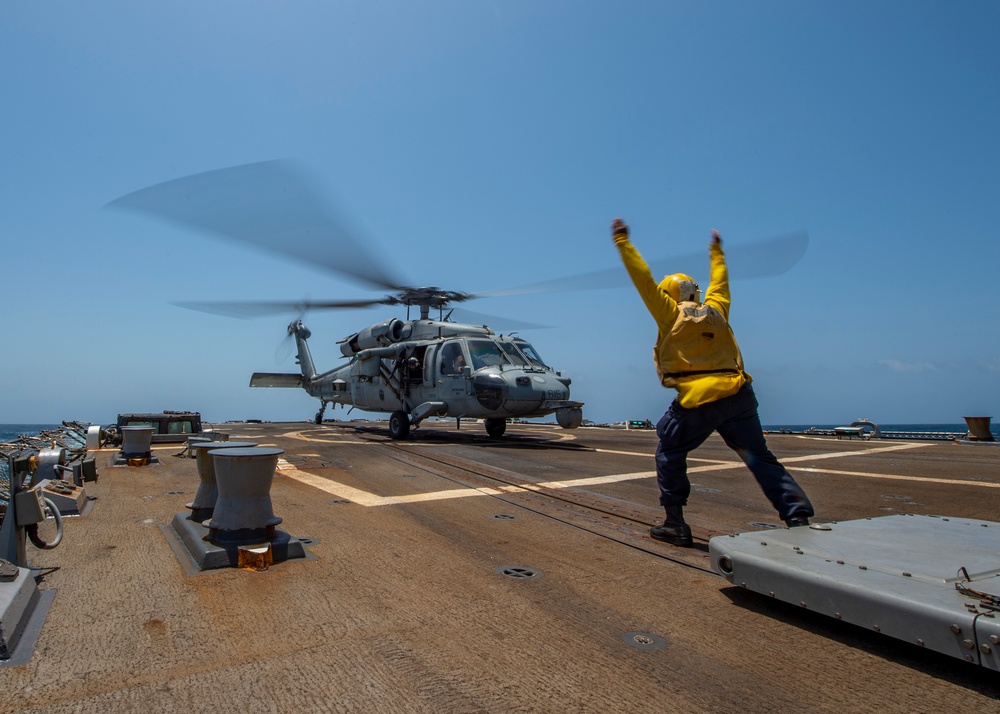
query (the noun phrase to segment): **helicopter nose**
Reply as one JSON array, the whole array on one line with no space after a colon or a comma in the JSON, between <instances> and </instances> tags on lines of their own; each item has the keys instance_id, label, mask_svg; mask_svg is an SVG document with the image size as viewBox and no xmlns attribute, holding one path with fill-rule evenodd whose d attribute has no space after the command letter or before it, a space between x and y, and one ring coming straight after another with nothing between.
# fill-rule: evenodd
<instances>
[{"instance_id":1,"label":"helicopter nose","mask_svg":"<svg viewBox=\"0 0 1000 714\"><path fill-rule=\"evenodd\" d=\"M487 372L476 375L474 381L474 389L477 400L484 408L491 410L498 410L503 404L507 395L507 383L501 375Z\"/></svg>"}]
</instances>

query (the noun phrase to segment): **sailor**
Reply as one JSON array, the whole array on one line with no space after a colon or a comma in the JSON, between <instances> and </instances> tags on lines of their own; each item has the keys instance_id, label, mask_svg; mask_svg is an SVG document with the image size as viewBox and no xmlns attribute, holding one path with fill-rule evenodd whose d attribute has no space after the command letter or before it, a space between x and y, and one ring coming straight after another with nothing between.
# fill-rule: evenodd
<instances>
[{"instance_id":1,"label":"sailor","mask_svg":"<svg viewBox=\"0 0 1000 714\"><path fill-rule=\"evenodd\" d=\"M744 371L741 353L728 322L730 303L728 273L718 231L713 231L709 250L711 267L710 282L702 303L698 284L688 275L677 273L656 282L646 262L630 241L628 226L618 217L611 224L612 237L628 273L659 328L653 357L662 386L676 390L678 394L656 426L659 441L655 458L661 504L667 513L664 523L649 529L652 538L687 548L693 544L690 528L682 516L691 488L687 473L687 455L717 430L728 446L738 453L787 527L806 526L815 511L803 490L769 450L760 423L750 375Z\"/></svg>"}]
</instances>

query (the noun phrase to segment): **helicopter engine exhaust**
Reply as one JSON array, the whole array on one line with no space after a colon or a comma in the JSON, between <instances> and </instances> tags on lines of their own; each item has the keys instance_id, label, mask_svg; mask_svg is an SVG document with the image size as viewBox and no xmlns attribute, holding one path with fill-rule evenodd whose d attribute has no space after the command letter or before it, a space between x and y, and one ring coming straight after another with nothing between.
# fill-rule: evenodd
<instances>
[{"instance_id":1,"label":"helicopter engine exhaust","mask_svg":"<svg viewBox=\"0 0 1000 714\"><path fill-rule=\"evenodd\" d=\"M382 347L397 342L408 339L412 331L410 324L396 318L387 321L367 328L343 341L340 345L342 353L345 357L352 357L362 350Z\"/></svg>"}]
</instances>

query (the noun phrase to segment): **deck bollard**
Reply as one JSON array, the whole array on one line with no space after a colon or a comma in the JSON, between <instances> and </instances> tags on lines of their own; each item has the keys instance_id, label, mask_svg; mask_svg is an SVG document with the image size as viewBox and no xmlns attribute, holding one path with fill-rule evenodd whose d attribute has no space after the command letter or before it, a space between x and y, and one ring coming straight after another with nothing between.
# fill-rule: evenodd
<instances>
[{"instance_id":1,"label":"deck bollard","mask_svg":"<svg viewBox=\"0 0 1000 714\"><path fill-rule=\"evenodd\" d=\"M121 455L127 461L129 466L143 466L151 461L151 445L154 427L132 426L121 426L122 441Z\"/></svg>"},{"instance_id":2,"label":"deck bollard","mask_svg":"<svg viewBox=\"0 0 1000 714\"><path fill-rule=\"evenodd\" d=\"M195 444L210 443L212 442L211 437L203 436L192 436L187 439L186 447L187 455L191 458L196 458L196 450L191 447Z\"/></svg>"},{"instance_id":3,"label":"deck bollard","mask_svg":"<svg viewBox=\"0 0 1000 714\"><path fill-rule=\"evenodd\" d=\"M208 455L212 457L218 492L213 518L207 525L209 531L206 540L219 544L259 543L272 540L275 536L275 528L282 520L274 515L270 495L270 490L279 456L285 452L281 449L266 447L230 448L209 450Z\"/></svg>"},{"instance_id":4,"label":"deck bollard","mask_svg":"<svg viewBox=\"0 0 1000 714\"><path fill-rule=\"evenodd\" d=\"M193 501L185 506L193 511L188 518L199 523L213 518L218 496L218 491L213 458L209 451L233 448L251 448L257 446L256 442L207 441L201 442L193 442L189 441L188 448L194 453L200 482L198 490Z\"/></svg>"},{"instance_id":5,"label":"deck bollard","mask_svg":"<svg viewBox=\"0 0 1000 714\"><path fill-rule=\"evenodd\" d=\"M981 416L977 417L965 416L964 418L969 430L969 439L973 441L995 441L991 430L990 423L992 417L985 417Z\"/></svg>"}]
</instances>

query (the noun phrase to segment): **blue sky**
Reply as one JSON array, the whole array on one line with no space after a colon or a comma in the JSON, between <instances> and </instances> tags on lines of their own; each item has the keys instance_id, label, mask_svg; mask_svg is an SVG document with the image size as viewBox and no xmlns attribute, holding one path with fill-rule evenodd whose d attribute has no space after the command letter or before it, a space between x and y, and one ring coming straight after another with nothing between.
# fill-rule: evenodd
<instances>
[{"instance_id":1,"label":"blue sky","mask_svg":"<svg viewBox=\"0 0 1000 714\"><path fill-rule=\"evenodd\" d=\"M113 421L119 411L196 409L207 419L309 419L318 404L302 391L249 389L251 372L294 370L274 357L291 315L242 320L184 310L171 301L372 297L377 293L326 271L144 217L102 208L117 197L158 182L227 166L288 157L307 167L341 217L407 282L477 292L613 267L619 261L607 231L612 217L624 216L640 251L650 260L706 250L703 262L675 266L706 282L709 231L717 227L730 247L799 230L809 231L809 249L800 263L779 278L733 281L732 323L755 383L764 423L840 423L863 417L879 423L959 422L964 415L1000 415L1000 333L997 329L1000 72L1000 4L993 2L784 2L404 1L85 3L5 2L0 10L2 296L7 328L0 358L0 422ZM546 360L573 378L573 397L586 402L585 416L598 421L660 416L673 394L658 386L650 354L656 326L625 281L619 289L485 299L469 305L476 311L553 326L525 333ZM337 339L400 313L392 308L307 314L315 358L322 369L340 363Z\"/></svg>"}]
</instances>

